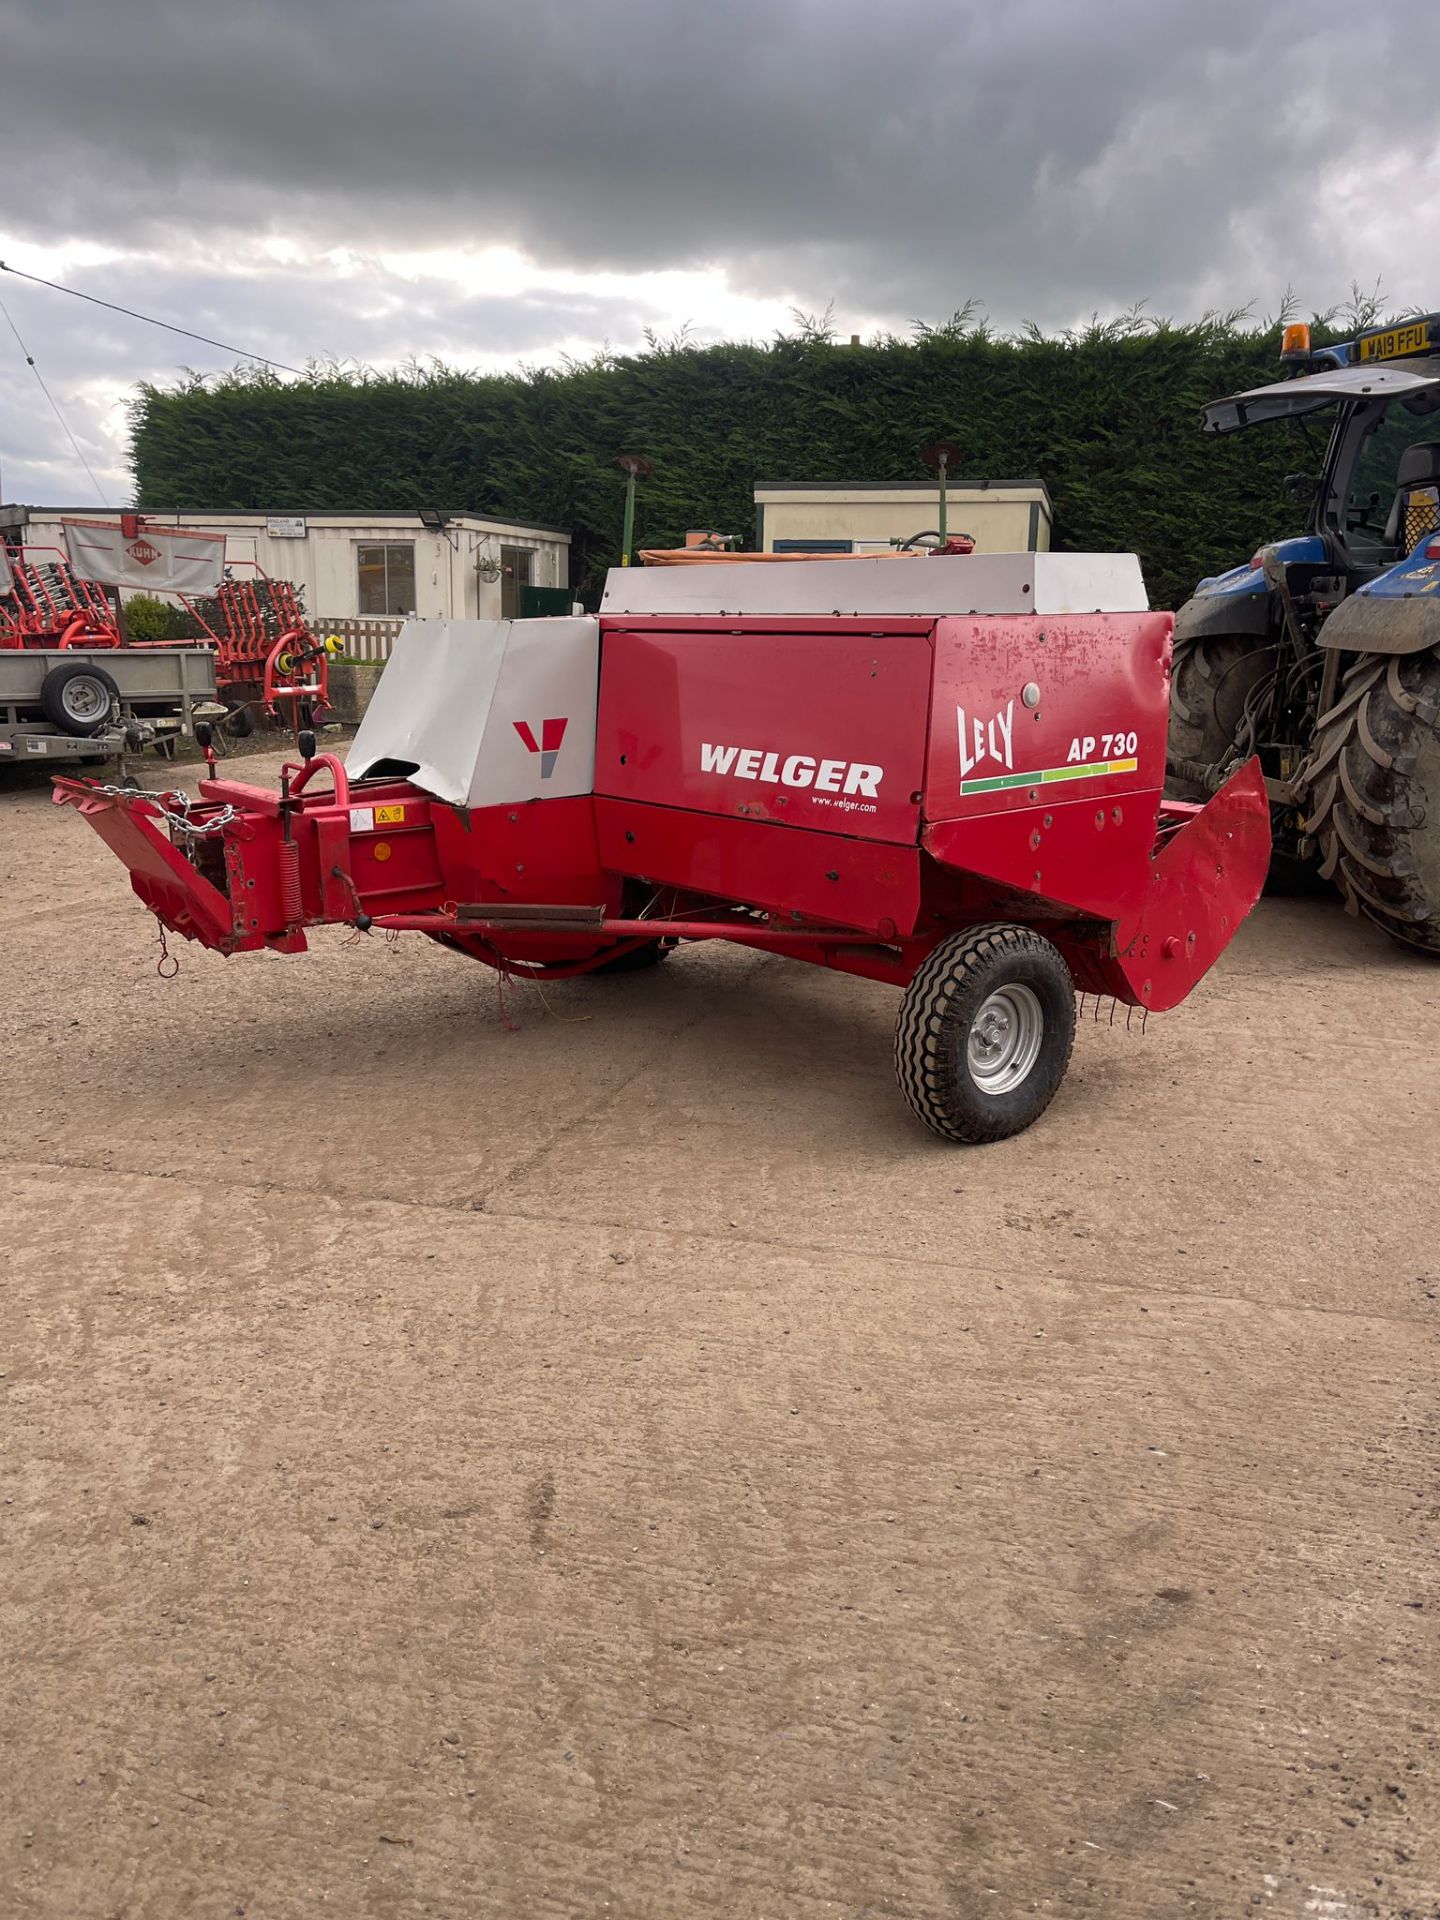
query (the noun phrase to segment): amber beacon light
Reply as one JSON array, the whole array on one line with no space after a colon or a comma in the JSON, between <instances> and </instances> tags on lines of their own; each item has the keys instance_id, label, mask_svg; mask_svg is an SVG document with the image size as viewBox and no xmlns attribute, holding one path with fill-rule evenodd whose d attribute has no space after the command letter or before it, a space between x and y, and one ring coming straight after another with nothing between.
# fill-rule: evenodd
<instances>
[{"instance_id":1,"label":"amber beacon light","mask_svg":"<svg viewBox=\"0 0 1440 1920\"><path fill-rule=\"evenodd\" d=\"M1311 335L1309 323L1293 323L1285 326L1282 337L1281 359L1300 359L1309 357L1311 350Z\"/></svg>"}]
</instances>

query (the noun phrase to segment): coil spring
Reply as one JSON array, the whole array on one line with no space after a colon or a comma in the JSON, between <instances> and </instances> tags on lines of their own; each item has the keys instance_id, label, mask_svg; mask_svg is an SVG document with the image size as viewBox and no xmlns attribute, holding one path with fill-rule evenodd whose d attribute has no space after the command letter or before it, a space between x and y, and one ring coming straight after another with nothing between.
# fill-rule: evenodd
<instances>
[{"instance_id":1,"label":"coil spring","mask_svg":"<svg viewBox=\"0 0 1440 1920\"><path fill-rule=\"evenodd\" d=\"M298 843L287 841L281 843L279 875L281 901L287 928L298 927L303 917Z\"/></svg>"}]
</instances>

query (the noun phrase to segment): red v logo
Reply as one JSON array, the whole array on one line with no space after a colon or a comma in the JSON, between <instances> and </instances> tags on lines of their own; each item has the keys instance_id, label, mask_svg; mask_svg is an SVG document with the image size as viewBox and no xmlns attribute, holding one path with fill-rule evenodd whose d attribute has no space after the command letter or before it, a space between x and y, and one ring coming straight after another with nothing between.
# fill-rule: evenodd
<instances>
[{"instance_id":1,"label":"red v logo","mask_svg":"<svg viewBox=\"0 0 1440 1920\"><path fill-rule=\"evenodd\" d=\"M541 779L547 779L551 776L568 724L568 717L545 719L542 723L540 741L536 740L534 732L528 722L515 720L512 724L529 753L539 755L541 762Z\"/></svg>"}]
</instances>

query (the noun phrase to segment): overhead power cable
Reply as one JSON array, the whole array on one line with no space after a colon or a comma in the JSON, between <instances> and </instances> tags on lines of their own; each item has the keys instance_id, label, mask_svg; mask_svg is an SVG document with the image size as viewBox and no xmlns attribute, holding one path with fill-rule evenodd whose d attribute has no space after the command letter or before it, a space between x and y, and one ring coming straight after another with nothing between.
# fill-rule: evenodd
<instances>
[{"instance_id":1,"label":"overhead power cable","mask_svg":"<svg viewBox=\"0 0 1440 1920\"><path fill-rule=\"evenodd\" d=\"M40 387L78 459L86 472L102 506L109 507L106 497L77 440L43 377L33 356L29 352L7 308L0 300L0 308L26 362L34 373Z\"/></svg>"},{"instance_id":2,"label":"overhead power cable","mask_svg":"<svg viewBox=\"0 0 1440 1920\"><path fill-rule=\"evenodd\" d=\"M268 366L304 378L303 371L260 354L248 351L137 311L23 271L0 259L0 272L5 272L182 336L217 348L245 360Z\"/></svg>"}]
</instances>

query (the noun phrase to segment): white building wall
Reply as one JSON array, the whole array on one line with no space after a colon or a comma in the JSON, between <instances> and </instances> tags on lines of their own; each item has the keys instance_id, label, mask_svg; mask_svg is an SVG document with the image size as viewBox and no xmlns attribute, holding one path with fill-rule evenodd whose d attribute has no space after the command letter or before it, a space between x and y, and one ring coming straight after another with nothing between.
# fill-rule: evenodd
<instances>
[{"instance_id":1,"label":"white building wall","mask_svg":"<svg viewBox=\"0 0 1440 1920\"><path fill-rule=\"evenodd\" d=\"M498 559L502 545L532 552L532 585L568 586L569 534L469 515L455 515L441 534L425 531L414 514L355 516L320 514L301 516L254 514L153 513L142 516L151 526L178 525L226 534L227 563L239 569L253 561L270 577L288 580L301 589L309 616L316 621L354 617L359 614L357 549L368 542L401 542L414 547L415 614L436 618L501 617L501 582L482 579L478 563L487 555ZM32 509L23 538L32 545L63 547L62 517L117 521L119 515L92 509ZM290 517L306 522L303 538L281 537L266 525Z\"/></svg>"}]
</instances>

